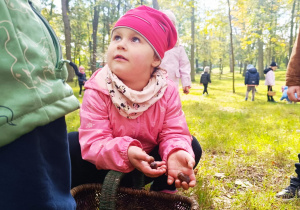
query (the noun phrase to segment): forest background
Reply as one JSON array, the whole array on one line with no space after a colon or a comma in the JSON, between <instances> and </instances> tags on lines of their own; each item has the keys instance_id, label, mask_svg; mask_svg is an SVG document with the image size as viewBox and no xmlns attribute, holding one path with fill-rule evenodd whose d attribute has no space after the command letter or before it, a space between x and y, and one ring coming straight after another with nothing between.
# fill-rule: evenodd
<instances>
[{"instance_id":1,"label":"forest background","mask_svg":"<svg viewBox=\"0 0 300 210\"><path fill-rule=\"evenodd\" d=\"M300 0L212 0L208 1L182 0L175 1L171 0L74 0L42 0L42 13L54 29L61 41L65 58L85 67L92 73L106 60L106 52L110 39L110 31L116 21L130 9L142 5L150 6L162 10L169 9L173 11L177 19L177 26L181 44L185 47L192 64L191 78L195 82L195 74L205 66L219 68L219 73L223 74L223 66L230 66L231 73L234 69L244 75L248 63L254 64L260 73L261 79L264 77L263 70L272 61L276 61L281 69L285 69L288 63L299 26ZM74 77L74 71L70 68L68 81L72 81ZM231 48L231 32L233 51Z\"/></svg>"},{"instance_id":2,"label":"forest background","mask_svg":"<svg viewBox=\"0 0 300 210\"><path fill-rule=\"evenodd\" d=\"M190 131L199 141L204 149L204 153L197 169L197 187L183 194L190 196L195 196L201 209L256 209L260 210L279 209L300 209L300 199L286 203L276 200L274 195L289 184L289 175L294 175L294 164L297 160L297 154L300 150L299 139L299 121L300 111L297 104L287 104L283 102L270 104L266 102L266 89L264 85L258 86L255 101L244 101L245 88L243 78L247 64L252 63L257 67L263 80L263 70L272 61L276 61L280 68L276 73L276 85L275 89L279 92L281 86L285 84L285 73L295 39L298 33L300 13L300 0L181 0L175 1L167 0L161 1L107 0L42 0L42 12L56 32L61 42L64 57L86 67L88 76L92 74L105 59L105 55L110 39L110 31L115 21L128 10L142 4L161 9L171 9L177 17L177 26L181 43L185 48L192 64L192 87L190 95L184 95L180 89L182 104ZM209 86L209 96L202 96L202 87L199 83L200 75L195 73L208 64L212 68L212 82ZM77 131L80 123L78 110L67 115L68 132ZM82 98L78 96L79 88L76 81L70 82L74 77L72 68L69 73L69 82L80 102ZM236 93L232 94L232 82L235 78L236 84ZM233 54L231 50L231 43L233 47ZM277 95L276 100L281 96Z\"/></svg>"}]
</instances>

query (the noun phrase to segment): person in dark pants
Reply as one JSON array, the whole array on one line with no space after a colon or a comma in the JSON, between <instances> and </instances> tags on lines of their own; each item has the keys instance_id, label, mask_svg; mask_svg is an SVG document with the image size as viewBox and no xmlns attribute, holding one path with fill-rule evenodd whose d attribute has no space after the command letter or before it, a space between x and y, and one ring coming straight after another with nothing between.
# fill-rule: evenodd
<instances>
[{"instance_id":1,"label":"person in dark pants","mask_svg":"<svg viewBox=\"0 0 300 210\"><path fill-rule=\"evenodd\" d=\"M274 71L277 69L277 65L275 61L271 62L270 66L264 70L265 78L265 84L267 87L267 91L271 91L273 91L272 87L275 85L275 75ZM274 96L270 96L267 92L268 102L276 102L273 97Z\"/></svg>"},{"instance_id":2,"label":"person in dark pants","mask_svg":"<svg viewBox=\"0 0 300 210\"><path fill-rule=\"evenodd\" d=\"M72 62L69 62L69 63L73 68L78 78L78 82L80 90L79 91L79 97L82 97L82 89L86 81L87 81L85 72L85 68L82 66L79 67L79 72L77 66L77 65Z\"/></svg>"},{"instance_id":3,"label":"person in dark pants","mask_svg":"<svg viewBox=\"0 0 300 210\"><path fill-rule=\"evenodd\" d=\"M70 132L68 134L69 144L69 148L71 160L71 178L72 176L71 186L72 188L82 184L93 183L103 183L105 177L109 170L97 170L95 165L87 161L82 159L80 146L79 141L79 132ZM164 175L157 178L145 177L145 185L153 181L151 188L151 190L156 191L160 191L160 190L168 188L167 183L167 177L168 176ZM193 135L192 146L195 156L195 168L200 160L202 153L202 149L197 139ZM122 179L121 186L129 187L133 186L132 180L135 172L130 172ZM159 147L157 146L148 154L153 157L154 157L155 161L160 161L162 160L159 154Z\"/></svg>"},{"instance_id":4,"label":"person in dark pants","mask_svg":"<svg viewBox=\"0 0 300 210\"><path fill-rule=\"evenodd\" d=\"M251 90L252 92L252 101L254 101L255 95L256 86L260 85L259 84L259 74L256 68L251 64L250 63L247 67L247 71L245 75L245 85L247 85L246 95L245 100L246 102L248 99L248 95Z\"/></svg>"},{"instance_id":5,"label":"person in dark pants","mask_svg":"<svg viewBox=\"0 0 300 210\"><path fill-rule=\"evenodd\" d=\"M0 85L1 90L0 106L0 210L76 210L76 203L70 192L71 170L65 115L78 109L80 105L71 88L66 82L67 78L66 60L62 60L60 44L53 30L44 17L40 14L39 1L30 1L9 0L0 2Z\"/></svg>"},{"instance_id":6,"label":"person in dark pants","mask_svg":"<svg viewBox=\"0 0 300 210\"><path fill-rule=\"evenodd\" d=\"M204 69L204 71L201 75L200 84L203 84L204 88L203 92L203 96L206 92L208 96L207 86L208 88L208 83L212 83L211 82L209 71L210 70L208 66L207 65Z\"/></svg>"}]
</instances>

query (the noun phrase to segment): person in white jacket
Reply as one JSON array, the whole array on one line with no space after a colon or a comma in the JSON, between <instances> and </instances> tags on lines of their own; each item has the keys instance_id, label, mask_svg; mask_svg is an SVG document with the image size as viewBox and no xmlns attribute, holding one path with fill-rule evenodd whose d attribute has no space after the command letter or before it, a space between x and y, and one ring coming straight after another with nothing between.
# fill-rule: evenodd
<instances>
[{"instance_id":1,"label":"person in white jacket","mask_svg":"<svg viewBox=\"0 0 300 210\"><path fill-rule=\"evenodd\" d=\"M264 70L265 78L265 84L268 88L268 90L266 91L271 91L273 90L272 87L273 86L275 85L275 75L274 71L277 69L277 66L276 62L273 61L268 68ZM273 97L274 96L269 96L267 92L268 101L269 102L276 102Z\"/></svg>"},{"instance_id":2,"label":"person in white jacket","mask_svg":"<svg viewBox=\"0 0 300 210\"><path fill-rule=\"evenodd\" d=\"M182 87L184 94L188 94L191 87L191 76L190 78L191 69L190 62L188 57L185 51L184 47L177 42L174 48L171 49L166 52L165 53L164 57L161 64L160 63L160 68L167 70L168 74L168 78L175 82L177 85L178 88L179 86L179 80L181 80ZM176 18L173 12L169 10L165 10L161 12L163 12L167 15L174 25L176 28Z\"/></svg>"}]
</instances>

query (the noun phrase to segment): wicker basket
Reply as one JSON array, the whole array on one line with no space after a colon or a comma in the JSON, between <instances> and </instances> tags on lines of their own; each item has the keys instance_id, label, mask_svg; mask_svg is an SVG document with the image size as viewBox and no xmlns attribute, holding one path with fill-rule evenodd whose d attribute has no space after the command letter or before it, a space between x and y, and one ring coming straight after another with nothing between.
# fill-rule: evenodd
<instances>
[{"instance_id":1,"label":"wicker basket","mask_svg":"<svg viewBox=\"0 0 300 210\"><path fill-rule=\"evenodd\" d=\"M274 91L268 91L267 95L268 93L268 96L275 96L276 94L276 92Z\"/></svg>"},{"instance_id":2,"label":"wicker basket","mask_svg":"<svg viewBox=\"0 0 300 210\"><path fill-rule=\"evenodd\" d=\"M114 171L110 171L106 177L103 184L86 184L78 186L72 189L71 193L75 200L77 204L77 210L92 210L101 209L111 210L115 209L120 210L129 210L133 209L140 210L185 210L189 209L194 210L199 209L198 203L193 199L185 196L168 194L164 193L156 192L150 192L143 189L134 189L130 188L118 187L121 179L124 174ZM113 178L115 180L112 182Z\"/></svg>"}]
</instances>

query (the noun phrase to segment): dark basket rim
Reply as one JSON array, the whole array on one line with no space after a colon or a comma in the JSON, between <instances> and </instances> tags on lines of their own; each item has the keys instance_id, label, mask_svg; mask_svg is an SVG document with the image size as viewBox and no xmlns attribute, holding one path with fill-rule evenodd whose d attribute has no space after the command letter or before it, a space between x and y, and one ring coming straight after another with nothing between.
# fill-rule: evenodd
<instances>
[{"instance_id":1,"label":"dark basket rim","mask_svg":"<svg viewBox=\"0 0 300 210\"><path fill-rule=\"evenodd\" d=\"M156 198L162 198L166 200L173 200L180 201L191 204L191 210L195 210L199 209L199 205L197 201L194 198L181 195L164 193L160 192L150 191L148 191L144 189L135 189L122 187L118 187L118 192L123 193L134 195L141 195ZM71 189L71 195L76 199L76 195L82 191L91 190L96 189L100 191L102 190L102 184L98 183L92 183L88 184L83 184L75 187Z\"/></svg>"}]
</instances>

